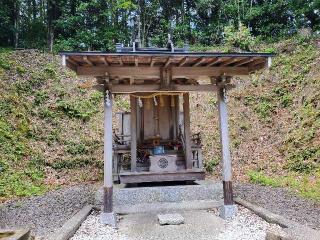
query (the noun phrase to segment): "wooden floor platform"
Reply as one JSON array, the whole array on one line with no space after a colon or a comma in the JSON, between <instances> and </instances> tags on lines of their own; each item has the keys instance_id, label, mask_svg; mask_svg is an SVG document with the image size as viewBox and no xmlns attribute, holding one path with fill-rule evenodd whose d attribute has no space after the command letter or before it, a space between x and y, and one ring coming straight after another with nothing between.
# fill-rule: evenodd
<instances>
[{"instance_id":1,"label":"wooden floor platform","mask_svg":"<svg viewBox=\"0 0 320 240\"><path fill-rule=\"evenodd\" d=\"M177 181L187 181L204 180L205 178L205 173L203 170L197 169L192 169L188 170L183 170L172 172L121 172L120 175L120 182L123 183L132 183L153 182Z\"/></svg>"}]
</instances>

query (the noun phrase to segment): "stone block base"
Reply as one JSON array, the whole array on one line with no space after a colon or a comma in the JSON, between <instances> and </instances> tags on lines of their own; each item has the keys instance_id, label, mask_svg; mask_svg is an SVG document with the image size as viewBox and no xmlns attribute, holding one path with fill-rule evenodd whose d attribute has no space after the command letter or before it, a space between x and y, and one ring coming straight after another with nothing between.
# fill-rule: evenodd
<instances>
[{"instance_id":1,"label":"stone block base","mask_svg":"<svg viewBox=\"0 0 320 240\"><path fill-rule=\"evenodd\" d=\"M237 206L235 205L224 205L219 209L220 211L220 216L221 218L226 219L233 218L235 215L237 211Z\"/></svg>"},{"instance_id":2,"label":"stone block base","mask_svg":"<svg viewBox=\"0 0 320 240\"><path fill-rule=\"evenodd\" d=\"M101 215L100 220L101 218L101 223L107 225L108 225L114 228L117 228L117 221L116 214L114 212L108 213L102 212Z\"/></svg>"}]
</instances>

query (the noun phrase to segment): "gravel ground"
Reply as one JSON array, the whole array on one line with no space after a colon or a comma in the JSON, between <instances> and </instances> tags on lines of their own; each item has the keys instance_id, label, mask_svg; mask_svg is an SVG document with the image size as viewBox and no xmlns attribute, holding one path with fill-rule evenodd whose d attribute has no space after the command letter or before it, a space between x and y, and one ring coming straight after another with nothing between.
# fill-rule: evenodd
<instances>
[{"instance_id":1,"label":"gravel ground","mask_svg":"<svg viewBox=\"0 0 320 240\"><path fill-rule=\"evenodd\" d=\"M249 210L241 206L238 206L238 212L235 218L225 221L225 229L222 233L218 234L217 239L230 240L235 240L233 239L242 240L265 240L266 234L266 229L276 228L280 229L280 226L274 224L270 224Z\"/></svg>"},{"instance_id":2,"label":"gravel ground","mask_svg":"<svg viewBox=\"0 0 320 240\"><path fill-rule=\"evenodd\" d=\"M27 198L8 202L0 205L0 228L17 227L28 227L32 229L32 233L41 236L49 234L61 226L67 220L85 205L92 203L93 199L93 193L98 189L96 185L87 184L87 185L68 186L59 190L52 191L42 196ZM274 188L248 184L235 184L235 191L238 196L242 198L265 208L273 212L284 216L289 219L309 226L315 229L320 229L320 204L316 204L311 201L290 194L287 190L280 188Z\"/></svg>"},{"instance_id":3,"label":"gravel ground","mask_svg":"<svg viewBox=\"0 0 320 240\"><path fill-rule=\"evenodd\" d=\"M26 198L16 201L11 201L0 205L0 228L21 227L28 227L32 229L32 234L43 237L47 234L51 233L55 230L63 225L69 218L80 210L84 206L93 202L93 195L97 186L88 184L86 185L71 186L50 192L42 196Z\"/></svg>"},{"instance_id":4,"label":"gravel ground","mask_svg":"<svg viewBox=\"0 0 320 240\"><path fill-rule=\"evenodd\" d=\"M235 218L225 221L218 217L210 218L203 216L203 221L217 221L216 228L212 227L203 229L205 234L201 235L196 231L203 227L204 222L200 221L196 223L191 223L190 214L194 214L194 217L199 217L199 211L188 211L188 215L185 224L172 226L160 226L158 221L154 222L156 218L156 214L144 217L151 218L146 227L153 230L149 233L141 232L141 224L144 224L145 220L141 218L141 216L135 218L135 221L129 220L130 228L120 225L120 230L115 230L110 227L100 224L99 213L96 212L90 215L83 223L75 234L70 240L141 240L156 240L164 239L163 236L168 240L178 239L191 240L195 239L202 240L204 239L209 240L264 240L266 235L266 230L270 228L280 228L279 226L270 224L247 209L243 207L239 206L238 212ZM129 216L123 216L122 221L128 221ZM139 232L139 236L135 236L132 232ZM211 216L216 214L216 210ZM188 231L185 230L187 226ZM183 215L186 213L180 213Z\"/></svg>"},{"instance_id":5,"label":"gravel ground","mask_svg":"<svg viewBox=\"0 0 320 240\"><path fill-rule=\"evenodd\" d=\"M302 224L318 230L320 229L320 204L294 195L288 192L288 190L281 188L275 188L251 184L235 184L235 193L240 197L248 201L256 204L267 209L272 212L279 214L287 218Z\"/></svg>"},{"instance_id":6,"label":"gravel ground","mask_svg":"<svg viewBox=\"0 0 320 240\"><path fill-rule=\"evenodd\" d=\"M75 234L70 240L131 240L126 235L119 233L119 231L114 229L111 227L101 224L99 216L100 213L96 212L95 212L88 216L88 217L82 224Z\"/></svg>"}]
</instances>

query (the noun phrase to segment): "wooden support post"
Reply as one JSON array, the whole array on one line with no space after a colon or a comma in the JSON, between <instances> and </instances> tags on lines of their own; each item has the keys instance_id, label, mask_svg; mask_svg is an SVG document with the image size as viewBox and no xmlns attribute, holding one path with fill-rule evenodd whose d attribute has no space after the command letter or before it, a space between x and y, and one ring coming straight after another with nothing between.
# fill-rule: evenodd
<instances>
[{"instance_id":1,"label":"wooden support post","mask_svg":"<svg viewBox=\"0 0 320 240\"><path fill-rule=\"evenodd\" d=\"M137 150L137 100L135 97L131 96L130 97L131 116L131 157L131 171L136 171Z\"/></svg>"},{"instance_id":2,"label":"wooden support post","mask_svg":"<svg viewBox=\"0 0 320 240\"><path fill-rule=\"evenodd\" d=\"M108 90L105 95L104 104L104 175L103 198L103 205L101 219L102 223L116 227L116 220L115 216L113 212L113 198L112 200L113 194L113 172L112 163L113 151L112 146L113 148L112 121L112 95Z\"/></svg>"},{"instance_id":3,"label":"wooden support post","mask_svg":"<svg viewBox=\"0 0 320 240\"><path fill-rule=\"evenodd\" d=\"M175 111L175 118L176 122L174 124L176 125L176 129L175 129L176 131L175 136L178 140L179 132L180 116L180 105L179 96L175 96L175 106L176 104Z\"/></svg>"},{"instance_id":4,"label":"wooden support post","mask_svg":"<svg viewBox=\"0 0 320 240\"><path fill-rule=\"evenodd\" d=\"M229 147L228 119L228 113L226 99L226 90L223 88L219 88L217 92L218 103L219 119L220 134L220 138L222 153L223 182L224 202L221 213L223 218L228 218L234 216L236 209L233 199L232 180L232 166Z\"/></svg>"},{"instance_id":5,"label":"wooden support post","mask_svg":"<svg viewBox=\"0 0 320 240\"><path fill-rule=\"evenodd\" d=\"M190 124L190 112L189 97L189 93L184 93L183 96L183 108L184 124L184 128L185 146L186 169L192 169L193 164L192 160L191 143Z\"/></svg>"},{"instance_id":6,"label":"wooden support post","mask_svg":"<svg viewBox=\"0 0 320 240\"><path fill-rule=\"evenodd\" d=\"M170 115L171 116L170 119L170 136L172 139L176 139L177 135L176 134L177 130L176 129L177 125L176 124L176 99L175 101L176 96L170 96L170 100L169 98L171 110Z\"/></svg>"}]
</instances>

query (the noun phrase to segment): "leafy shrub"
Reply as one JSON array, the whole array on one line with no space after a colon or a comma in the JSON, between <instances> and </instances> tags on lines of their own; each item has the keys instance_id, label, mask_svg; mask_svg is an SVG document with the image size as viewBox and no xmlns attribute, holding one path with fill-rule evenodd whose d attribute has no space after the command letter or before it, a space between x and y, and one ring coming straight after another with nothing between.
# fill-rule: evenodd
<instances>
[{"instance_id":1,"label":"leafy shrub","mask_svg":"<svg viewBox=\"0 0 320 240\"><path fill-rule=\"evenodd\" d=\"M27 72L27 70L22 66L17 66L16 69L19 75L20 74L21 75Z\"/></svg>"},{"instance_id":2,"label":"leafy shrub","mask_svg":"<svg viewBox=\"0 0 320 240\"><path fill-rule=\"evenodd\" d=\"M251 182L254 183L260 184L264 186L268 186L277 187L281 186L281 183L276 179L272 177L270 177L266 175L261 172L256 171L252 171L248 172L248 174L249 177Z\"/></svg>"},{"instance_id":3,"label":"leafy shrub","mask_svg":"<svg viewBox=\"0 0 320 240\"><path fill-rule=\"evenodd\" d=\"M44 69L43 71L46 77L49 78L55 79L57 77L57 73L55 69L55 66L51 65L53 64L48 64Z\"/></svg>"},{"instance_id":4,"label":"leafy shrub","mask_svg":"<svg viewBox=\"0 0 320 240\"><path fill-rule=\"evenodd\" d=\"M219 159L211 159L213 160L206 161L204 164L204 166L207 172L212 173L219 164Z\"/></svg>"},{"instance_id":5,"label":"leafy shrub","mask_svg":"<svg viewBox=\"0 0 320 240\"><path fill-rule=\"evenodd\" d=\"M258 115L259 118L263 120L269 120L270 117L275 107L275 106L272 102L271 98L267 96L267 97L244 96L244 105L248 106L252 106L254 110Z\"/></svg>"},{"instance_id":6,"label":"leafy shrub","mask_svg":"<svg viewBox=\"0 0 320 240\"><path fill-rule=\"evenodd\" d=\"M42 184L41 180L43 179L43 174L37 170L21 170L19 171L10 171L0 175L0 197L21 196L28 196L37 195L41 194L46 191L46 187Z\"/></svg>"},{"instance_id":7,"label":"leafy shrub","mask_svg":"<svg viewBox=\"0 0 320 240\"><path fill-rule=\"evenodd\" d=\"M67 116L74 118L78 118L84 120L89 120L94 114L98 112L98 105L101 100L102 102L102 94L98 92L93 92L89 98L90 99L85 99L81 98L69 100L61 100L57 102L58 109L62 110Z\"/></svg>"},{"instance_id":8,"label":"leafy shrub","mask_svg":"<svg viewBox=\"0 0 320 240\"><path fill-rule=\"evenodd\" d=\"M264 97L260 97L258 102L254 109L255 111L261 119L266 120L270 117L273 110L274 110L274 106L269 98Z\"/></svg>"},{"instance_id":9,"label":"leafy shrub","mask_svg":"<svg viewBox=\"0 0 320 240\"><path fill-rule=\"evenodd\" d=\"M285 108L286 107L290 106L293 102L293 98L292 96L286 88L280 86L273 89L273 93L275 93L278 100L279 100L280 104L280 106Z\"/></svg>"},{"instance_id":10,"label":"leafy shrub","mask_svg":"<svg viewBox=\"0 0 320 240\"><path fill-rule=\"evenodd\" d=\"M38 116L45 119L55 119L58 115L58 113L54 111L47 107L42 107L44 108L40 108L38 112Z\"/></svg>"},{"instance_id":11,"label":"leafy shrub","mask_svg":"<svg viewBox=\"0 0 320 240\"><path fill-rule=\"evenodd\" d=\"M36 92L34 100L34 104L37 105L43 104L49 97L47 92L46 90L42 90L37 92Z\"/></svg>"},{"instance_id":12,"label":"leafy shrub","mask_svg":"<svg viewBox=\"0 0 320 240\"><path fill-rule=\"evenodd\" d=\"M81 143L78 144L73 142L69 142L67 146L66 145L66 150L69 154L73 155L84 154L88 152L87 148L85 144Z\"/></svg>"},{"instance_id":13,"label":"leafy shrub","mask_svg":"<svg viewBox=\"0 0 320 240\"><path fill-rule=\"evenodd\" d=\"M233 24L228 26L224 28L225 41L226 45L227 45L232 48L233 47L239 48L243 50L250 51L253 46L255 42L255 41L254 37L252 37L249 29L241 23L240 23L238 28L237 30Z\"/></svg>"},{"instance_id":14,"label":"leafy shrub","mask_svg":"<svg viewBox=\"0 0 320 240\"><path fill-rule=\"evenodd\" d=\"M0 49L0 69L9 70L10 70L11 66L11 63L7 60L8 52L7 50Z\"/></svg>"},{"instance_id":15,"label":"leafy shrub","mask_svg":"<svg viewBox=\"0 0 320 240\"><path fill-rule=\"evenodd\" d=\"M92 166L97 164L96 161L96 159L92 158L76 158L74 159L62 160L52 163L51 166L52 168L57 170L66 169L81 168L90 165Z\"/></svg>"},{"instance_id":16,"label":"leafy shrub","mask_svg":"<svg viewBox=\"0 0 320 240\"><path fill-rule=\"evenodd\" d=\"M306 173L310 173L317 169L320 169L320 161L319 163L320 155L320 147L316 147L318 148L308 148L296 151L289 156L289 161L287 165L288 168L293 171L297 172Z\"/></svg>"}]
</instances>

